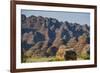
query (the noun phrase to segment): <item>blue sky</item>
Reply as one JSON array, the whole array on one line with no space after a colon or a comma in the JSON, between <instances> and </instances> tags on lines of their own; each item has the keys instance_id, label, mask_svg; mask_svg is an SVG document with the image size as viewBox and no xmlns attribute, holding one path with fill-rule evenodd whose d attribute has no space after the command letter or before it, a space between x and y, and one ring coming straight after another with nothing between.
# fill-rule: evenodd
<instances>
[{"instance_id":1,"label":"blue sky","mask_svg":"<svg viewBox=\"0 0 100 73\"><path fill-rule=\"evenodd\" d=\"M90 13L84 13L80 12L82 13L78 12L72 12L58 11L45 11L41 10L43 11L37 10L21 10L21 14L25 14L27 17L33 15L38 16L49 17L58 19L60 21L64 21L62 22L67 21L71 23L77 23L82 24L80 25L86 24L90 25Z\"/></svg>"}]
</instances>

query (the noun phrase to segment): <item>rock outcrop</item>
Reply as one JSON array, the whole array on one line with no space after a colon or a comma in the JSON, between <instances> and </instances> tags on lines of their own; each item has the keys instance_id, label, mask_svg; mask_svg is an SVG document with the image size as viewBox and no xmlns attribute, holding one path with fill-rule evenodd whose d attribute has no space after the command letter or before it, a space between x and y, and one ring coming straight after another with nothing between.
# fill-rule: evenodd
<instances>
[{"instance_id":1,"label":"rock outcrop","mask_svg":"<svg viewBox=\"0 0 100 73\"><path fill-rule=\"evenodd\" d=\"M67 21L63 22L59 21L55 18L51 18L40 16L30 15L32 16L26 17L23 13L21 16L21 37L22 35L21 40L22 40L21 43L22 46L21 47L24 54L24 56L29 57L33 57L37 56L39 57L43 56L44 58L44 56L48 57L50 56L56 56L59 60L60 58L60 60L64 58L64 53L65 52L66 52L66 57L71 54L71 56L68 57L72 58L70 57L74 55L76 56L76 54L78 55L83 54L87 54L85 53L89 52L90 48L90 35L89 37L90 33L90 27L86 24L82 25L77 23L72 23ZM64 51L66 49L70 49L73 48L73 51L68 52L69 51ZM64 45L67 47L63 49L60 49L60 45L61 46ZM61 50L63 50L63 52L62 51L63 56L60 56ZM56 48L56 50L51 49L53 48ZM49 53L46 51L51 50L53 51L49 51ZM50 54L54 51L53 55ZM76 57L73 58L76 59ZM70 53L72 52L72 54Z\"/></svg>"}]
</instances>

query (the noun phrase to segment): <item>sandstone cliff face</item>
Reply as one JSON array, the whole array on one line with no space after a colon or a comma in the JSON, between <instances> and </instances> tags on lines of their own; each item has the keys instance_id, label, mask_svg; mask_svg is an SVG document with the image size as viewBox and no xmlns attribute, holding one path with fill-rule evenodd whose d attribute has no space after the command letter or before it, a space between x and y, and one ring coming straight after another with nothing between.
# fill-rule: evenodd
<instances>
[{"instance_id":1,"label":"sandstone cliff face","mask_svg":"<svg viewBox=\"0 0 100 73\"><path fill-rule=\"evenodd\" d=\"M87 24L81 25L77 23L72 23L67 21L63 22L59 21L58 20L54 18L50 18L41 16L34 16L34 15L27 17L23 14L21 16L21 38L22 42L21 40L22 47L21 45L22 50L24 53L23 55L27 57L31 57L40 56L38 57L44 56L42 57L47 56L51 56L51 53L55 53L55 54L57 53L58 54L56 55L54 56L59 56L59 53L58 53L57 52L57 51L62 50L59 47L63 45L67 46L66 47L65 49L69 49L73 48L73 52L74 50L77 54L78 55L85 53L90 50L89 43L90 45L90 35L89 37L90 32L90 28ZM52 47L56 47L56 52L55 52L54 52L55 50L52 49ZM49 47L49 53L47 52L48 50ZM65 52L64 50L63 53ZM64 59L64 54L63 57Z\"/></svg>"}]
</instances>

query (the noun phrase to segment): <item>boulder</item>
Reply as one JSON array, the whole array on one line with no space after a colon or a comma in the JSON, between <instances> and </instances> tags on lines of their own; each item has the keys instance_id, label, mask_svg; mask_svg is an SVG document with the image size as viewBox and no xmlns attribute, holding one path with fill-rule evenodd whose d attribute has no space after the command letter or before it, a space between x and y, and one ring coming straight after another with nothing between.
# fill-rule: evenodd
<instances>
[{"instance_id":1,"label":"boulder","mask_svg":"<svg viewBox=\"0 0 100 73\"><path fill-rule=\"evenodd\" d=\"M66 47L65 45L61 45L58 50L56 54L56 60L61 61L59 60L64 60L64 56Z\"/></svg>"}]
</instances>

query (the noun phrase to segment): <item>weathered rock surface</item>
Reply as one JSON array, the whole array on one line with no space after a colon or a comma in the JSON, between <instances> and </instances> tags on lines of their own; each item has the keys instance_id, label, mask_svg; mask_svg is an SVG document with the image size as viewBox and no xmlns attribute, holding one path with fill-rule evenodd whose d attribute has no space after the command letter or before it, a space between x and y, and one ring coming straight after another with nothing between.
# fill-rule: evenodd
<instances>
[{"instance_id":1,"label":"weathered rock surface","mask_svg":"<svg viewBox=\"0 0 100 73\"><path fill-rule=\"evenodd\" d=\"M56 51L55 54L56 54L55 56L60 59L60 58L64 58L64 54L64 52L66 52L66 57L70 57L71 60L72 57L71 56L75 55L73 59L76 59L76 54L78 55L89 52L90 48L89 43L90 45L90 35L89 37L90 32L90 28L87 24L81 25L77 23L72 23L67 21L63 22L59 21L58 20L54 18L50 18L41 16L34 16L34 15L27 17L23 14L21 16L21 34L22 38L21 36L22 43L21 41L22 47L21 45L22 51L23 51L25 56L27 57L31 57L40 56L38 57L44 56L42 57L47 56L52 56L51 54L47 52L49 47L49 49L53 51L50 52ZM66 49L70 49L73 48L73 51L69 51L69 52L67 51L63 51ZM67 47L63 49L60 49L60 45L61 46L64 45ZM61 51L62 50L63 50L62 55L62 56L59 55ZM54 47L58 49L54 50L52 50L52 47L53 49Z\"/></svg>"}]
</instances>

